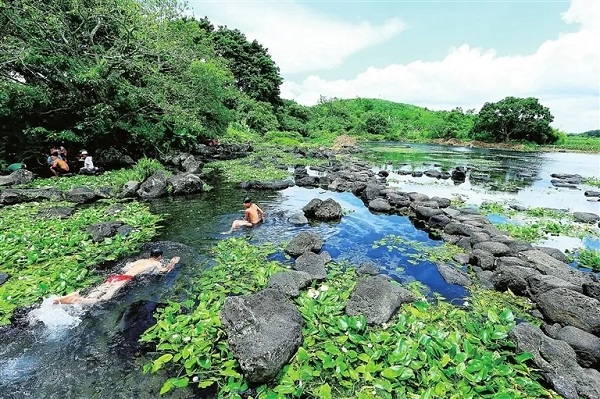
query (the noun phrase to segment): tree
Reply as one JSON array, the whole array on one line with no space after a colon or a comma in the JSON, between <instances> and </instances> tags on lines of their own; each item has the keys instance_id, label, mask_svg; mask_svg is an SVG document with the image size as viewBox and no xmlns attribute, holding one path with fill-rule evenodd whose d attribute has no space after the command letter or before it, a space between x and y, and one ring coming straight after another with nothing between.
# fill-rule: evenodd
<instances>
[{"instance_id":1,"label":"tree","mask_svg":"<svg viewBox=\"0 0 600 399\"><path fill-rule=\"evenodd\" d=\"M553 142L557 139L549 124L554 120L548 108L541 105L537 99L532 97L524 98L507 97L496 103L485 103L477 117L473 132L477 137L493 141L523 140L535 142L541 144Z\"/></svg>"},{"instance_id":2,"label":"tree","mask_svg":"<svg viewBox=\"0 0 600 399\"><path fill-rule=\"evenodd\" d=\"M211 35L212 41L218 55L224 58L235 79L237 88L254 100L269 103L274 106L281 105L280 86L283 81L279 73L279 69L274 62L269 54L268 49L264 47L255 40L249 42L243 33L236 29L232 30L222 25L215 30L212 24L205 18L198 22L199 26Z\"/></svg>"},{"instance_id":3,"label":"tree","mask_svg":"<svg viewBox=\"0 0 600 399\"><path fill-rule=\"evenodd\" d=\"M44 147L49 142L60 141L66 144L104 148L111 146L126 148L137 154L150 153L168 148L184 149L200 138L221 135L226 129L230 116L225 104L232 95L233 76L216 58L209 40L192 44L188 38L193 28L197 36L207 35L194 24L180 22L182 11L177 0L61 0L45 2L37 0L0 1L0 129L4 134L1 151L18 158L23 149Z\"/></svg>"},{"instance_id":4,"label":"tree","mask_svg":"<svg viewBox=\"0 0 600 399\"><path fill-rule=\"evenodd\" d=\"M370 134L378 134L383 135L388 134L391 130L391 125L389 119L380 113L375 111L367 111L364 116L365 118L363 127L364 131Z\"/></svg>"}]
</instances>

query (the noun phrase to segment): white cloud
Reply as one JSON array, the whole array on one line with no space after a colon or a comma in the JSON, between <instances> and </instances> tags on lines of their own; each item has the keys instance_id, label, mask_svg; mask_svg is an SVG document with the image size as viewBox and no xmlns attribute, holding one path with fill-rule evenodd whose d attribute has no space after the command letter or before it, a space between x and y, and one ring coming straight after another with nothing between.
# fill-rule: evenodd
<instances>
[{"instance_id":1,"label":"white cloud","mask_svg":"<svg viewBox=\"0 0 600 399\"><path fill-rule=\"evenodd\" d=\"M366 22L355 23L344 21L320 14L306 6L292 2L256 1L197 1L191 0L190 5L194 13L199 17L208 16L216 25L225 25L241 30L250 40L254 39L266 46L277 65L287 74L316 71L334 68L342 65L346 58L372 45L385 42L405 29L404 24L397 18L390 19L379 26Z\"/></svg>"},{"instance_id":2,"label":"white cloud","mask_svg":"<svg viewBox=\"0 0 600 399\"><path fill-rule=\"evenodd\" d=\"M562 17L565 22L579 24L579 30L545 42L532 55L500 57L492 50L473 48L466 44L450 50L444 59L433 62L416 61L406 64L395 64L382 68L369 68L352 79L326 80L317 76L310 76L301 82L285 81L282 87L282 97L295 99L302 104L314 104L321 95L344 98L361 97L379 98L418 105L436 109L449 109L459 106L465 109L474 108L478 110L487 101L497 101L507 96L536 97L545 105L549 107L555 118L554 126L570 132L576 132L600 128L600 52L597 41L600 36L600 1L573 0L569 9Z\"/></svg>"}]
</instances>

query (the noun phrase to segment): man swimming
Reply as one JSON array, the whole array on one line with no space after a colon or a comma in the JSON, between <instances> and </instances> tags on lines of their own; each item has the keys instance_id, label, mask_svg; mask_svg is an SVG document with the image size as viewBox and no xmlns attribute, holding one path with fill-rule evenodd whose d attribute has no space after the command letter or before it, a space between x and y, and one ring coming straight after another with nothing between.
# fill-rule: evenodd
<instances>
[{"instance_id":1,"label":"man swimming","mask_svg":"<svg viewBox=\"0 0 600 399\"><path fill-rule=\"evenodd\" d=\"M224 234L229 234L237 228L246 226L247 227L252 227L264 221L265 217L265 213L255 204L253 204L250 198L246 197L243 202L243 204L246 209L242 218L243 219L234 220L229 231L221 233Z\"/></svg>"},{"instance_id":2,"label":"man swimming","mask_svg":"<svg viewBox=\"0 0 600 399\"><path fill-rule=\"evenodd\" d=\"M122 274L113 274L108 277L105 282L94 289L85 297L81 296L77 291L53 300L53 304L89 304L107 300L111 298L136 275L162 273L171 271L181 258L175 257L168 262L166 266L163 266L161 261L163 252L159 249L153 249L150 254L150 258L137 260L125 266L122 270Z\"/></svg>"}]
</instances>

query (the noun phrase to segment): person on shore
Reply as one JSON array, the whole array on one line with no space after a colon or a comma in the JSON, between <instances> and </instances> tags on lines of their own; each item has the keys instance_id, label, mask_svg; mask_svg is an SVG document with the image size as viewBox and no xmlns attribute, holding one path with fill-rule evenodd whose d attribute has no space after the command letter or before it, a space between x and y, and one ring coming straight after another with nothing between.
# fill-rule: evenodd
<instances>
[{"instance_id":1,"label":"person on shore","mask_svg":"<svg viewBox=\"0 0 600 399\"><path fill-rule=\"evenodd\" d=\"M158 249L153 249L150 254L150 258L137 260L125 266L119 274L113 274L108 277L105 282L94 289L86 296L81 296L77 291L64 296L53 299L53 304L91 304L111 299L118 291L136 276L142 274L148 274L165 273L171 271L181 258L173 257L164 267L162 264L162 250Z\"/></svg>"},{"instance_id":2,"label":"person on shore","mask_svg":"<svg viewBox=\"0 0 600 399\"><path fill-rule=\"evenodd\" d=\"M67 161L61 155L61 153L59 147L60 146L55 145L51 147L49 153L51 155L48 155L47 160L48 165L51 166L53 162L52 154L56 152L57 154L58 152L58 158L64 161Z\"/></svg>"},{"instance_id":3,"label":"person on shore","mask_svg":"<svg viewBox=\"0 0 600 399\"><path fill-rule=\"evenodd\" d=\"M59 176L59 174L65 173L69 172L69 167L67 163L62 159L60 157L59 152L56 151L51 154L51 157L52 161L50 165L50 169L55 176Z\"/></svg>"},{"instance_id":4,"label":"person on shore","mask_svg":"<svg viewBox=\"0 0 600 399\"><path fill-rule=\"evenodd\" d=\"M96 174L100 172L100 168L94 166L92 156L85 150L81 150L79 157L80 161L83 161L84 163L82 168L80 168L80 173L82 174L86 174L91 175Z\"/></svg>"},{"instance_id":5,"label":"person on shore","mask_svg":"<svg viewBox=\"0 0 600 399\"><path fill-rule=\"evenodd\" d=\"M253 227L263 222L265 218L265 214L262 209L255 204L253 204L250 198L246 197L243 202L245 208L244 216L240 219L234 220L229 230L221 234L229 234L233 232L236 228L243 227Z\"/></svg>"}]
</instances>

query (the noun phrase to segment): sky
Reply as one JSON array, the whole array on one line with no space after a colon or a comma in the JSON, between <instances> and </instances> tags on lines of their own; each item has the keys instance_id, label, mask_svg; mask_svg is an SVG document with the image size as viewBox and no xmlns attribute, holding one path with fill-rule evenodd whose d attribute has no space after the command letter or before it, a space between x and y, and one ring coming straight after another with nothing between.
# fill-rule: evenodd
<instances>
[{"instance_id":1,"label":"sky","mask_svg":"<svg viewBox=\"0 0 600 399\"><path fill-rule=\"evenodd\" d=\"M284 81L281 87L281 96L306 105L315 105L320 96L344 98L377 98L440 110L449 110L457 107L479 111L485 102L496 102L508 96L536 98L554 114L553 126L570 134L600 128L600 0L462 0L406 0L344 1L188 0L189 9L198 17L207 16L214 24L240 30L251 40L255 39L265 47L279 68Z\"/></svg>"}]
</instances>

